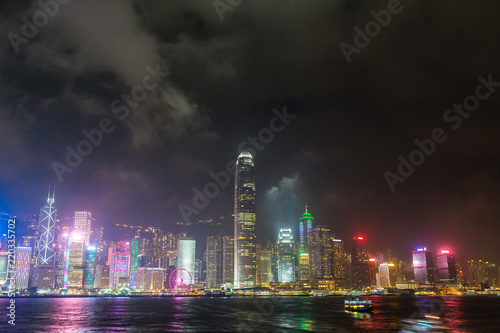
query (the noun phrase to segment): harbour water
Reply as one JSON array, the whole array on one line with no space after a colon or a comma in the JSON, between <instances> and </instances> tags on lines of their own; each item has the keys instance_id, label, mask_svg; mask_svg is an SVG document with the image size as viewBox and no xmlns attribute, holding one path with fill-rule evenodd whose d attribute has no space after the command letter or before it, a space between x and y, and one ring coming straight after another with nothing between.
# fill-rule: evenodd
<instances>
[{"instance_id":1,"label":"harbour water","mask_svg":"<svg viewBox=\"0 0 500 333\"><path fill-rule=\"evenodd\" d=\"M7 323L6 309L10 299L0 299L1 312L0 332L212 332L397 332L400 327L400 320L421 315L425 313L440 316L447 327L453 332L500 332L500 297L492 296L449 296L437 297L415 296L372 296L374 310L372 314L352 313L344 311L343 297L245 297L223 298L191 297L147 298L125 297L71 298L16 298L16 325L12 326Z\"/></svg>"}]
</instances>

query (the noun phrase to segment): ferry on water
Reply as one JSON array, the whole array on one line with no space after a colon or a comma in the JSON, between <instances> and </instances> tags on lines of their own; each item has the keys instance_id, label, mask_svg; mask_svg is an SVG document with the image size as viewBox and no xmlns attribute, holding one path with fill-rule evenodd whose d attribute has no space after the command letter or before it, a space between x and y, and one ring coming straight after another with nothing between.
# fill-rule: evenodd
<instances>
[{"instance_id":1,"label":"ferry on water","mask_svg":"<svg viewBox=\"0 0 500 333\"><path fill-rule=\"evenodd\" d=\"M369 312L373 310L373 306L372 301L365 296L350 296L344 300L345 309L348 311L357 312Z\"/></svg>"}]
</instances>

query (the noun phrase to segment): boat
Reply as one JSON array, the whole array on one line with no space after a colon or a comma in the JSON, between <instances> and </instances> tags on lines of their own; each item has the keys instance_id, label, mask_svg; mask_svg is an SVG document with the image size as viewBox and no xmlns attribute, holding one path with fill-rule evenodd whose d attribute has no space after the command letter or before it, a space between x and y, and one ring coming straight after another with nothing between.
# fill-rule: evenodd
<instances>
[{"instance_id":1,"label":"boat","mask_svg":"<svg viewBox=\"0 0 500 333\"><path fill-rule=\"evenodd\" d=\"M373 306L372 301L365 296L350 296L344 300L344 304L345 308L347 311L358 312L369 312L373 310Z\"/></svg>"},{"instance_id":2,"label":"boat","mask_svg":"<svg viewBox=\"0 0 500 333\"><path fill-rule=\"evenodd\" d=\"M429 332L435 333L444 332L450 332L450 329L445 326L443 322L439 321L439 317L431 316L427 315L421 319L409 319L401 320L402 325L398 332L403 333Z\"/></svg>"}]
</instances>

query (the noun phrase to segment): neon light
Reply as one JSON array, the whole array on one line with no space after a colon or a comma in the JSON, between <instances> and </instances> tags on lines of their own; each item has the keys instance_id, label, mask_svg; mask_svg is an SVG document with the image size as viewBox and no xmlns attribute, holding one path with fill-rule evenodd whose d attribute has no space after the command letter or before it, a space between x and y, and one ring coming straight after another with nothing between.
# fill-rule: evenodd
<instances>
[{"instance_id":1,"label":"neon light","mask_svg":"<svg viewBox=\"0 0 500 333\"><path fill-rule=\"evenodd\" d=\"M70 236L68 240L68 244L66 254L66 262L64 276L64 289L67 289L68 285L68 279L69 267L70 253L72 240L72 236Z\"/></svg>"},{"instance_id":2,"label":"neon light","mask_svg":"<svg viewBox=\"0 0 500 333\"><path fill-rule=\"evenodd\" d=\"M448 254L451 252L448 250L442 250L441 253L444 254Z\"/></svg>"}]
</instances>

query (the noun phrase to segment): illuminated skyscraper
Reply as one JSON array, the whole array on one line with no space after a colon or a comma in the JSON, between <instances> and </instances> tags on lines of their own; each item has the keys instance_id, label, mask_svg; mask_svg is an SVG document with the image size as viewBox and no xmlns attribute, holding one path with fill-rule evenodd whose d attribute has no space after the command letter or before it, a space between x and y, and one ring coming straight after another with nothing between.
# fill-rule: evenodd
<instances>
[{"instance_id":1,"label":"illuminated skyscraper","mask_svg":"<svg viewBox=\"0 0 500 333\"><path fill-rule=\"evenodd\" d=\"M269 287L270 283L273 279L272 275L271 264L271 250L267 249L263 249L261 250L257 250L256 258L257 262L257 285L263 287Z\"/></svg>"},{"instance_id":2,"label":"illuminated skyscraper","mask_svg":"<svg viewBox=\"0 0 500 333\"><path fill-rule=\"evenodd\" d=\"M437 254L437 258L438 272L439 282L443 283L456 284L457 282L457 275L456 264L454 256L450 252L449 250L443 250Z\"/></svg>"},{"instance_id":3,"label":"illuminated skyscraper","mask_svg":"<svg viewBox=\"0 0 500 333\"><path fill-rule=\"evenodd\" d=\"M110 288L115 289L119 289L119 278L130 278L130 264L131 260L130 249L130 243L119 242L113 246L109 248L108 263L110 267L110 276L109 280Z\"/></svg>"},{"instance_id":4,"label":"illuminated skyscraper","mask_svg":"<svg viewBox=\"0 0 500 333\"><path fill-rule=\"evenodd\" d=\"M300 217L299 229L300 253L308 253L308 232L313 229L313 227L314 217L309 213L308 212L308 207L306 203L305 211L301 218Z\"/></svg>"},{"instance_id":5,"label":"illuminated skyscraper","mask_svg":"<svg viewBox=\"0 0 500 333\"><path fill-rule=\"evenodd\" d=\"M9 271L13 271L8 274L9 277L15 275L15 290L21 289L25 289L29 287L28 286L30 275L30 264L32 253L32 247L17 247L15 254L15 261L14 270L11 270L9 265Z\"/></svg>"},{"instance_id":6,"label":"illuminated skyscraper","mask_svg":"<svg viewBox=\"0 0 500 333\"><path fill-rule=\"evenodd\" d=\"M317 225L317 226L308 231L308 241L311 275L311 279L333 279L333 251L330 232L330 227L325 225Z\"/></svg>"},{"instance_id":7,"label":"illuminated skyscraper","mask_svg":"<svg viewBox=\"0 0 500 333\"><path fill-rule=\"evenodd\" d=\"M379 287L386 288L394 287L396 282L395 277L396 279L396 267L394 263L381 263L378 268L380 285L379 286Z\"/></svg>"},{"instance_id":8,"label":"illuminated skyscraper","mask_svg":"<svg viewBox=\"0 0 500 333\"><path fill-rule=\"evenodd\" d=\"M311 274L310 267L309 254L307 253L301 253L299 259L299 280L302 281L309 281L310 279Z\"/></svg>"},{"instance_id":9,"label":"illuminated skyscraper","mask_svg":"<svg viewBox=\"0 0 500 333\"><path fill-rule=\"evenodd\" d=\"M222 238L215 236L210 236L207 238L206 261L206 288L219 288L222 283Z\"/></svg>"},{"instance_id":10,"label":"illuminated skyscraper","mask_svg":"<svg viewBox=\"0 0 500 333\"><path fill-rule=\"evenodd\" d=\"M42 267L51 268L55 266L55 258L56 254L53 248L54 244L55 228L57 210L54 205L55 187L51 197L50 186L47 201L47 202L40 210L38 230L38 235L35 258L35 263L36 267Z\"/></svg>"},{"instance_id":11,"label":"illuminated skyscraper","mask_svg":"<svg viewBox=\"0 0 500 333\"><path fill-rule=\"evenodd\" d=\"M8 252L0 252L0 287L7 281L8 265Z\"/></svg>"},{"instance_id":12,"label":"illuminated skyscraper","mask_svg":"<svg viewBox=\"0 0 500 333\"><path fill-rule=\"evenodd\" d=\"M135 284L136 274L139 268L138 246L138 241L134 239L131 243L131 254L130 275L130 288L134 289L135 288Z\"/></svg>"},{"instance_id":13,"label":"illuminated skyscraper","mask_svg":"<svg viewBox=\"0 0 500 333\"><path fill-rule=\"evenodd\" d=\"M434 283L434 267L432 255L432 252L426 250L426 248L420 248L412 252L415 281L421 283Z\"/></svg>"},{"instance_id":14,"label":"illuminated skyscraper","mask_svg":"<svg viewBox=\"0 0 500 333\"><path fill-rule=\"evenodd\" d=\"M222 257L223 283L232 285L234 281L234 243L233 236L224 236L222 239Z\"/></svg>"},{"instance_id":15,"label":"illuminated skyscraper","mask_svg":"<svg viewBox=\"0 0 500 333\"><path fill-rule=\"evenodd\" d=\"M95 271L95 267L96 247L94 246L88 246L86 249L85 254L84 277L84 288L87 289L91 289L94 287Z\"/></svg>"},{"instance_id":16,"label":"illuminated skyscraper","mask_svg":"<svg viewBox=\"0 0 500 333\"><path fill-rule=\"evenodd\" d=\"M68 243L67 250L67 261L65 273L65 279L64 284L65 288L82 288L84 268L83 264L84 256L84 241L83 236L77 233L73 233L69 238Z\"/></svg>"},{"instance_id":17,"label":"illuminated skyscraper","mask_svg":"<svg viewBox=\"0 0 500 333\"><path fill-rule=\"evenodd\" d=\"M88 211L75 211L74 224L74 232L78 233L78 234L82 235L84 241L84 245L85 247L89 246L89 242L91 230L92 213Z\"/></svg>"},{"instance_id":18,"label":"illuminated skyscraper","mask_svg":"<svg viewBox=\"0 0 500 333\"><path fill-rule=\"evenodd\" d=\"M109 276L110 278L109 266L107 265L98 264L97 266L96 264L94 283L94 288L101 288L99 289L109 288Z\"/></svg>"},{"instance_id":19,"label":"illuminated skyscraper","mask_svg":"<svg viewBox=\"0 0 500 333\"><path fill-rule=\"evenodd\" d=\"M255 199L255 178L254 163L252 155L248 152L242 152L238 157L236 164L235 181L235 189L234 216L235 220L234 227L234 258L234 288L255 287L256 283L256 243L255 226L256 222Z\"/></svg>"},{"instance_id":20,"label":"illuminated skyscraper","mask_svg":"<svg viewBox=\"0 0 500 333\"><path fill-rule=\"evenodd\" d=\"M156 268L142 267L137 270L136 276L136 289L148 291L152 290L156 290L158 291L164 288L165 274L165 269L161 268Z\"/></svg>"},{"instance_id":21,"label":"illuminated skyscraper","mask_svg":"<svg viewBox=\"0 0 500 333\"><path fill-rule=\"evenodd\" d=\"M333 263L333 277L338 285L345 285L345 267L346 263L344 243L341 239L336 239L332 237L331 242L332 240Z\"/></svg>"},{"instance_id":22,"label":"illuminated skyscraper","mask_svg":"<svg viewBox=\"0 0 500 333\"><path fill-rule=\"evenodd\" d=\"M191 277L191 278L183 272L180 273L183 281L190 281L191 284L194 283L195 269L195 258L196 242L193 238L185 237L178 240L178 245L177 268L182 268L188 271Z\"/></svg>"},{"instance_id":23,"label":"illuminated skyscraper","mask_svg":"<svg viewBox=\"0 0 500 333\"><path fill-rule=\"evenodd\" d=\"M293 282L294 280L294 254L293 245L294 247L292 232L291 228L282 228L279 233L278 242L278 282L284 283Z\"/></svg>"},{"instance_id":24,"label":"illuminated skyscraper","mask_svg":"<svg viewBox=\"0 0 500 333\"><path fill-rule=\"evenodd\" d=\"M371 286L370 278L369 260L365 245L365 238L362 236L357 236L353 238L353 244L351 256L352 264L351 263L352 279L352 285L354 289L360 289Z\"/></svg>"},{"instance_id":25,"label":"illuminated skyscraper","mask_svg":"<svg viewBox=\"0 0 500 333\"><path fill-rule=\"evenodd\" d=\"M377 271L379 271L379 269L377 267L376 259L374 258L369 258L370 279L370 286L373 287L377 287Z\"/></svg>"}]
</instances>

